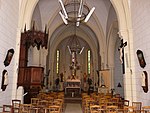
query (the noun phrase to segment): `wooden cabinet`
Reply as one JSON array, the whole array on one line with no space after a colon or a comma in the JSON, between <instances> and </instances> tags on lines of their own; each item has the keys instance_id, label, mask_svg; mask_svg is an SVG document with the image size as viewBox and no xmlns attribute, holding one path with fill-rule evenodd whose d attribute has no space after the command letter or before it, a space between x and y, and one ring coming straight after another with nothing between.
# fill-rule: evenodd
<instances>
[{"instance_id":1,"label":"wooden cabinet","mask_svg":"<svg viewBox=\"0 0 150 113\"><path fill-rule=\"evenodd\" d=\"M37 87L42 85L44 74L44 68L42 67L35 67L31 66L33 67L20 67L19 70L18 81L17 86L20 87L18 86L28 87L33 86L37 86Z\"/></svg>"}]
</instances>

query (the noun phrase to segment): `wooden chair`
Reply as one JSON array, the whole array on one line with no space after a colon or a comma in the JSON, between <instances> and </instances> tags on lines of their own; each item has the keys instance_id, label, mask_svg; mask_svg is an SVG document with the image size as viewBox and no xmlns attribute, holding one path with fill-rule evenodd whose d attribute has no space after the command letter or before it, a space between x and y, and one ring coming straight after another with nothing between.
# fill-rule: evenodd
<instances>
[{"instance_id":1,"label":"wooden chair","mask_svg":"<svg viewBox=\"0 0 150 113\"><path fill-rule=\"evenodd\" d=\"M118 106L107 106L106 109L107 109L107 113L119 113L117 112Z\"/></svg>"},{"instance_id":2,"label":"wooden chair","mask_svg":"<svg viewBox=\"0 0 150 113\"><path fill-rule=\"evenodd\" d=\"M101 113L101 107L98 105L91 105L90 108L90 113Z\"/></svg>"},{"instance_id":3,"label":"wooden chair","mask_svg":"<svg viewBox=\"0 0 150 113\"><path fill-rule=\"evenodd\" d=\"M49 105L49 101L45 100L40 100L38 104L38 106L44 107L48 107Z\"/></svg>"},{"instance_id":4,"label":"wooden chair","mask_svg":"<svg viewBox=\"0 0 150 113\"><path fill-rule=\"evenodd\" d=\"M136 113L135 110L135 106L124 106L124 110L125 108L128 112L129 113Z\"/></svg>"},{"instance_id":5,"label":"wooden chair","mask_svg":"<svg viewBox=\"0 0 150 113\"><path fill-rule=\"evenodd\" d=\"M21 100L15 99L13 99L12 102L12 109L13 113L19 113L20 103L21 105Z\"/></svg>"},{"instance_id":6,"label":"wooden chair","mask_svg":"<svg viewBox=\"0 0 150 113\"><path fill-rule=\"evenodd\" d=\"M133 110L137 113L141 113L142 106L142 102L132 102L132 106L136 108Z\"/></svg>"},{"instance_id":7,"label":"wooden chair","mask_svg":"<svg viewBox=\"0 0 150 113\"><path fill-rule=\"evenodd\" d=\"M61 110L62 113L64 109L64 100L62 99L55 99L54 103L56 101L58 103L59 103Z\"/></svg>"},{"instance_id":8,"label":"wooden chair","mask_svg":"<svg viewBox=\"0 0 150 113\"><path fill-rule=\"evenodd\" d=\"M111 102L113 106L118 106L119 100L119 98L111 98L110 101Z\"/></svg>"},{"instance_id":9,"label":"wooden chair","mask_svg":"<svg viewBox=\"0 0 150 113\"><path fill-rule=\"evenodd\" d=\"M31 111L32 105L30 104L20 104L20 106L19 113L31 113Z\"/></svg>"},{"instance_id":10,"label":"wooden chair","mask_svg":"<svg viewBox=\"0 0 150 113\"><path fill-rule=\"evenodd\" d=\"M144 106L142 107L143 113L150 113L150 106Z\"/></svg>"},{"instance_id":11,"label":"wooden chair","mask_svg":"<svg viewBox=\"0 0 150 113\"><path fill-rule=\"evenodd\" d=\"M93 99L89 98L87 98L86 100L85 98L85 102L84 111L85 113L89 113L90 109L90 105L94 105L94 101L95 102Z\"/></svg>"},{"instance_id":12,"label":"wooden chair","mask_svg":"<svg viewBox=\"0 0 150 113\"><path fill-rule=\"evenodd\" d=\"M49 107L46 112L47 113L61 113L60 110L60 106L52 105L54 106L49 106Z\"/></svg>"},{"instance_id":13,"label":"wooden chair","mask_svg":"<svg viewBox=\"0 0 150 113\"><path fill-rule=\"evenodd\" d=\"M39 102L39 98L31 98L31 104L34 106L38 106Z\"/></svg>"},{"instance_id":14,"label":"wooden chair","mask_svg":"<svg viewBox=\"0 0 150 113\"><path fill-rule=\"evenodd\" d=\"M117 98L121 97L120 94L118 94L118 93L113 96Z\"/></svg>"},{"instance_id":15,"label":"wooden chair","mask_svg":"<svg viewBox=\"0 0 150 113\"><path fill-rule=\"evenodd\" d=\"M12 105L3 105L3 112L1 113L12 113Z\"/></svg>"}]
</instances>

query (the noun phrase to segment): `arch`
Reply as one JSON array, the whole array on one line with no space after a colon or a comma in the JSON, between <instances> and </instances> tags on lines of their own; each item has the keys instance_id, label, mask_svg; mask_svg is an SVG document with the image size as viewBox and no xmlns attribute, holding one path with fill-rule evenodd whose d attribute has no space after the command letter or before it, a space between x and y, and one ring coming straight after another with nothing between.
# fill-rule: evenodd
<instances>
[{"instance_id":1,"label":"arch","mask_svg":"<svg viewBox=\"0 0 150 113\"><path fill-rule=\"evenodd\" d=\"M50 42L49 40L50 43L48 49L49 47L49 54L48 59L54 59L55 54L54 54L58 45L66 38L74 34L74 32L71 32L67 29L70 29L72 31L74 30L74 26L69 25L67 26L62 25L58 27L53 33L50 38ZM95 62L98 61L97 49L99 46L96 35L95 34L90 28L83 25L82 24L80 29L79 27L76 32L77 37L78 36L88 43L90 47L92 52L94 53L93 56L93 61L94 63L92 64L96 64L94 66L95 69L98 68L98 63ZM48 67L53 70L53 62L52 62L50 63L49 63ZM88 33L85 33L88 29L91 33L92 34ZM65 26L65 30L64 28ZM62 32L59 32L60 31ZM92 39L93 38L95 39Z\"/></svg>"},{"instance_id":2,"label":"arch","mask_svg":"<svg viewBox=\"0 0 150 113\"><path fill-rule=\"evenodd\" d=\"M132 27L131 26L131 18L129 9L129 5L127 0L110 0L110 1L112 4L116 12L118 18L119 32L120 36L121 36L130 43L129 37L130 38L132 38L132 33L131 31L129 35L129 31L130 31ZM20 29L24 27L25 24L27 24L27 29L31 28L30 27L30 25L32 17L33 12L35 7L39 0L31 0L33 1L29 0L23 0L20 5L20 12L19 23L19 27ZM103 50L102 51L100 50L102 57L102 58L106 57L103 52ZM92 23L88 23L88 24L91 28L95 28L95 26L92 26ZM128 49L125 49L125 51L129 51L129 55L130 53L130 51L128 50L132 49L129 45ZM101 43L100 44L101 48L100 49L106 49L103 44L101 45ZM98 42L101 42L101 41L100 40L101 38L98 38ZM130 55L129 56L129 63L131 60ZM96 36L99 37L98 35L100 35L97 32ZM129 67L129 68L131 67L131 63ZM102 36L103 38L102 34L100 34L101 35L100 37Z\"/></svg>"},{"instance_id":3,"label":"arch","mask_svg":"<svg viewBox=\"0 0 150 113\"><path fill-rule=\"evenodd\" d=\"M30 29L30 26L33 12L35 8L35 7L39 0L31 0L33 1L29 0L22 0L21 4L20 5L20 10L19 14L20 14L19 20L19 24L20 28L24 28L25 23L27 26L26 25L27 29Z\"/></svg>"}]
</instances>

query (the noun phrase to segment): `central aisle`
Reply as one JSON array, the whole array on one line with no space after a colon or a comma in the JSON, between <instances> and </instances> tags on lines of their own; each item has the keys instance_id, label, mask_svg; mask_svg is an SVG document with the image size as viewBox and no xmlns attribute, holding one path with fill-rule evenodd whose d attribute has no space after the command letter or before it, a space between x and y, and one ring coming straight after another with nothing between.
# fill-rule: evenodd
<instances>
[{"instance_id":1,"label":"central aisle","mask_svg":"<svg viewBox=\"0 0 150 113\"><path fill-rule=\"evenodd\" d=\"M63 113L82 113L82 111L81 104L79 103L67 103L66 106L65 112Z\"/></svg>"}]
</instances>

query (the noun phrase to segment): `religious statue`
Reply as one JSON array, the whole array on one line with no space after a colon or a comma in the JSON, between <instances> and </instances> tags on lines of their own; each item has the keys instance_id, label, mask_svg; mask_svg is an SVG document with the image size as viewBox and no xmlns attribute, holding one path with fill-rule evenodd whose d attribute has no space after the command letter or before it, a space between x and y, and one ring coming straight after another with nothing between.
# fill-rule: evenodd
<instances>
[{"instance_id":1,"label":"religious statue","mask_svg":"<svg viewBox=\"0 0 150 113\"><path fill-rule=\"evenodd\" d=\"M60 81L63 82L63 77L64 77L63 73L60 73Z\"/></svg>"},{"instance_id":2,"label":"religious statue","mask_svg":"<svg viewBox=\"0 0 150 113\"><path fill-rule=\"evenodd\" d=\"M60 81L58 76L55 81L56 87L56 91L60 90L59 89L59 83Z\"/></svg>"},{"instance_id":3,"label":"religious statue","mask_svg":"<svg viewBox=\"0 0 150 113\"><path fill-rule=\"evenodd\" d=\"M120 63L122 64L122 68L123 74L125 74L125 70L124 59L124 47L127 46L127 42L123 42L123 39L121 39L121 42L119 47L118 50L120 54L119 60L120 58Z\"/></svg>"},{"instance_id":4,"label":"religious statue","mask_svg":"<svg viewBox=\"0 0 150 113\"><path fill-rule=\"evenodd\" d=\"M87 85L86 81L87 83L87 77L86 73L84 73L83 78L83 85L85 91L86 89Z\"/></svg>"},{"instance_id":5,"label":"religious statue","mask_svg":"<svg viewBox=\"0 0 150 113\"><path fill-rule=\"evenodd\" d=\"M71 56L71 66L70 67L72 79L76 79L76 72L79 68L79 67L76 56L76 52L74 51L72 51Z\"/></svg>"},{"instance_id":6,"label":"religious statue","mask_svg":"<svg viewBox=\"0 0 150 113\"><path fill-rule=\"evenodd\" d=\"M148 78L146 70L145 72L144 70L141 77L142 79L142 87L144 92L147 93L148 91Z\"/></svg>"},{"instance_id":7,"label":"religious statue","mask_svg":"<svg viewBox=\"0 0 150 113\"><path fill-rule=\"evenodd\" d=\"M1 87L2 91L5 91L8 84L8 74L7 70L3 70L2 76L2 80Z\"/></svg>"}]
</instances>

